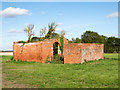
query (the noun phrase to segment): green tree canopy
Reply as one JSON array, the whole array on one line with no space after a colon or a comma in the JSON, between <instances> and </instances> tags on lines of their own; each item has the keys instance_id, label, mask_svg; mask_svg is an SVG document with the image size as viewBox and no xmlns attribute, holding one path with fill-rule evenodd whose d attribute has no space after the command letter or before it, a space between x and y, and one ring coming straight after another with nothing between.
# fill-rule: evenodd
<instances>
[{"instance_id":1,"label":"green tree canopy","mask_svg":"<svg viewBox=\"0 0 120 90\"><path fill-rule=\"evenodd\" d=\"M33 41L40 41L40 38L38 37L32 37L31 40L31 41L35 42Z\"/></svg>"},{"instance_id":2,"label":"green tree canopy","mask_svg":"<svg viewBox=\"0 0 120 90\"><path fill-rule=\"evenodd\" d=\"M74 38L71 39L73 40L68 42L75 43L81 43L81 38L80 40L77 36L77 38L74 39Z\"/></svg>"},{"instance_id":3,"label":"green tree canopy","mask_svg":"<svg viewBox=\"0 0 120 90\"><path fill-rule=\"evenodd\" d=\"M102 38L103 39L97 32L90 31L86 31L81 37L82 44L83 43L102 43L103 42Z\"/></svg>"},{"instance_id":4,"label":"green tree canopy","mask_svg":"<svg viewBox=\"0 0 120 90\"><path fill-rule=\"evenodd\" d=\"M105 45L105 52L111 53L115 52L119 52L120 40L120 38L110 37L109 37L106 42Z\"/></svg>"},{"instance_id":5,"label":"green tree canopy","mask_svg":"<svg viewBox=\"0 0 120 90\"><path fill-rule=\"evenodd\" d=\"M53 22L50 24L48 24L48 32L45 36L45 39L50 39L56 34L52 34L55 33L55 30L58 25Z\"/></svg>"}]
</instances>

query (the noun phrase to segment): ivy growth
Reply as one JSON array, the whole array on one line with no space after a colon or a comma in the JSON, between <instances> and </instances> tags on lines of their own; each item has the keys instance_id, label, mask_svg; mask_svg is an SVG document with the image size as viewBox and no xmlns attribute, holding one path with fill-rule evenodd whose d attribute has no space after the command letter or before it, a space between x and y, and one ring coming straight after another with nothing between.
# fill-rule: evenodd
<instances>
[{"instance_id":1,"label":"ivy growth","mask_svg":"<svg viewBox=\"0 0 120 90\"><path fill-rule=\"evenodd\" d=\"M61 53L63 56L63 45L64 41L63 37L60 37L60 42L61 46L60 47Z\"/></svg>"}]
</instances>

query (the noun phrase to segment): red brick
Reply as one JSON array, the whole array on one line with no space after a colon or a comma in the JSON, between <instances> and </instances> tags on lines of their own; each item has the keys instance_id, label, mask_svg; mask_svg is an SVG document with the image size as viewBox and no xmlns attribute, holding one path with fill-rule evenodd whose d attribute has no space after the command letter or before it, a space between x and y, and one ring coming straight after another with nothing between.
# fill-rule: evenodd
<instances>
[{"instance_id":1,"label":"red brick","mask_svg":"<svg viewBox=\"0 0 120 90\"><path fill-rule=\"evenodd\" d=\"M51 40L47 40L39 42L29 43L25 43L23 46L23 43L14 43L13 48L13 57L15 60L19 60L18 59L23 61L27 60L28 61L33 61L38 62L45 63L47 58L48 58L49 55L49 57L53 56L53 44L56 42L58 42L60 46L60 39L53 39ZM68 42L64 37L64 44L68 44Z\"/></svg>"},{"instance_id":2,"label":"red brick","mask_svg":"<svg viewBox=\"0 0 120 90\"><path fill-rule=\"evenodd\" d=\"M104 59L104 54L103 49L104 45L102 44L98 44L84 43L79 44L77 43L71 43L73 44L68 44L64 45L64 53L63 54L65 58L64 59L64 63L83 63L85 60L88 61L102 59Z\"/></svg>"},{"instance_id":3,"label":"red brick","mask_svg":"<svg viewBox=\"0 0 120 90\"><path fill-rule=\"evenodd\" d=\"M52 40L47 40L39 42L29 43L24 43L26 44L20 43L14 43L13 48L13 57L15 60L19 60L18 59L23 61L27 60L28 61L33 61L38 62L45 63L48 57L48 55L50 59L52 55L53 57L53 44L56 42L58 42L60 47L60 39L50 39ZM69 64L76 63L82 63L86 60L87 61L93 60L104 59L104 55L102 54L104 54L103 50L104 45L102 44L98 44L82 43L80 44L76 43L68 44L68 42L64 37L64 47L63 51L64 59L64 63L71 63Z\"/></svg>"}]
</instances>

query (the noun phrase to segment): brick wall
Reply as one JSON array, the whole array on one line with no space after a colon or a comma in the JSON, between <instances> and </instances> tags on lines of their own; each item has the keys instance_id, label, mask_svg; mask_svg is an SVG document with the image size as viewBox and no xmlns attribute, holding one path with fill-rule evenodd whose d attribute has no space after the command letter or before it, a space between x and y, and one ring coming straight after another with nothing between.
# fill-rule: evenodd
<instances>
[{"instance_id":1,"label":"brick wall","mask_svg":"<svg viewBox=\"0 0 120 90\"><path fill-rule=\"evenodd\" d=\"M41 47L42 43L25 43L27 44L19 43L14 43L13 48L13 56L15 60L19 60L18 59L23 61L27 60L28 61L32 61L41 62L42 58L42 54L41 56L42 52L42 51Z\"/></svg>"},{"instance_id":2,"label":"brick wall","mask_svg":"<svg viewBox=\"0 0 120 90\"><path fill-rule=\"evenodd\" d=\"M49 57L53 56L53 44L56 42L58 42L60 46L60 39L53 39L51 40L45 40L40 42L28 43L22 44L24 43L14 43L13 46L13 59L18 60L18 59L23 61L27 60L25 61L33 61L38 62L45 63L47 58L48 58L49 55ZM64 44L68 44L68 42L64 37Z\"/></svg>"},{"instance_id":3,"label":"brick wall","mask_svg":"<svg viewBox=\"0 0 120 90\"><path fill-rule=\"evenodd\" d=\"M68 44L64 45L63 56L64 54L64 63L71 63L69 64L76 63L80 63L81 57L81 46L80 46L76 43L70 43L72 44Z\"/></svg>"},{"instance_id":4,"label":"brick wall","mask_svg":"<svg viewBox=\"0 0 120 90\"><path fill-rule=\"evenodd\" d=\"M38 62L45 63L48 58L48 55L50 59L52 55L53 57L53 44L56 42L58 42L60 47L60 39L52 39L50 40L45 40L40 42L28 43L22 44L24 43L14 43L13 48L13 59L18 60L18 59L23 61L27 60L28 61L33 61ZM68 42L64 37L64 47L63 51L64 59L64 63L71 63L69 64L76 63L83 63L85 61L96 60L100 59L104 59L104 55L102 54L104 54L103 49L104 45L102 44L97 44L83 43L77 44L79 43L74 43L68 44Z\"/></svg>"},{"instance_id":5,"label":"brick wall","mask_svg":"<svg viewBox=\"0 0 120 90\"><path fill-rule=\"evenodd\" d=\"M104 57L103 53L104 55L103 49L104 45L102 44L97 44L83 43L77 44L79 43L74 43L70 44L64 45L64 63L82 63L86 60L87 61L96 60L105 58Z\"/></svg>"},{"instance_id":6,"label":"brick wall","mask_svg":"<svg viewBox=\"0 0 120 90\"><path fill-rule=\"evenodd\" d=\"M93 44L87 43L89 44L83 43L81 46L81 51L82 49L81 54L81 58L82 56L81 61L82 64L85 60L88 61L95 60L104 59L104 49L103 51L104 45L102 44Z\"/></svg>"}]
</instances>

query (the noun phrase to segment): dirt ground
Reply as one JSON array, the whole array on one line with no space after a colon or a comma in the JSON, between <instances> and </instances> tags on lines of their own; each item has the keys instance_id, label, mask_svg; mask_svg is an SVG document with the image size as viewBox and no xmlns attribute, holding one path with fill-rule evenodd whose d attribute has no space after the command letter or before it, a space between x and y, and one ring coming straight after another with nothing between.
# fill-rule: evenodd
<instances>
[{"instance_id":1,"label":"dirt ground","mask_svg":"<svg viewBox=\"0 0 120 90\"><path fill-rule=\"evenodd\" d=\"M6 77L7 79L7 75L6 74L2 74L2 88L27 88L31 87L23 84L18 84L14 81L12 82L5 79ZM11 55L12 57L13 53L14 52L0 52L0 56L3 55Z\"/></svg>"},{"instance_id":2,"label":"dirt ground","mask_svg":"<svg viewBox=\"0 0 120 90\"><path fill-rule=\"evenodd\" d=\"M2 88L34 88L36 87L32 87L29 85L21 84L17 84L16 81L12 81L12 82L5 79L7 76L6 74L2 74Z\"/></svg>"},{"instance_id":3,"label":"dirt ground","mask_svg":"<svg viewBox=\"0 0 120 90\"><path fill-rule=\"evenodd\" d=\"M13 55L13 52L0 52L0 55Z\"/></svg>"}]
</instances>

